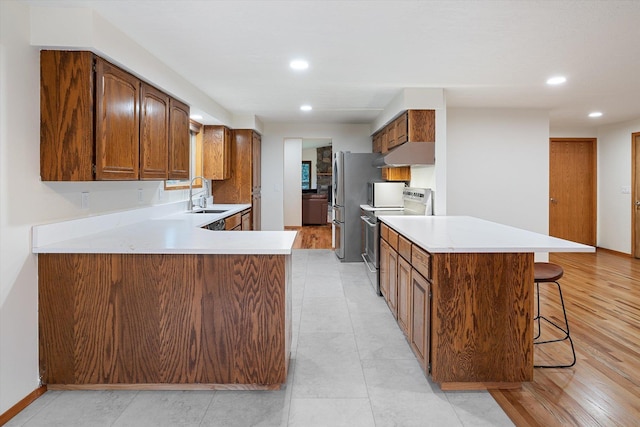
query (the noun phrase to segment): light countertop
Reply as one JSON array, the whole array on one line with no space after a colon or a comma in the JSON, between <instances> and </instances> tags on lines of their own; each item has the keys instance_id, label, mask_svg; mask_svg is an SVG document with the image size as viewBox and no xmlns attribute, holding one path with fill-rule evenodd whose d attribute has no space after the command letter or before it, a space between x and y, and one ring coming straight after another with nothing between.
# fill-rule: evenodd
<instances>
[{"instance_id":1,"label":"light countertop","mask_svg":"<svg viewBox=\"0 0 640 427\"><path fill-rule=\"evenodd\" d=\"M387 216L383 214L377 218L422 248L433 253L455 253L528 252L591 252L596 251L593 247L517 228L467 216Z\"/></svg>"},{"instance_id":2,"label":"light countertop","mask_svg":"<svg viewBox=\"0 0 640 427\"><path fill-rule=\"evenodd\" d=\"M34 244L32 249L33 253L120 253L143 254L290 254L297 231L214 231L202 229L202 226L250 208L250 204L240 204L236 205L211 205L209 209L228 209L224 214L191 213L184 211L137 222L92 233L88 232L80 236L43 245Z\"/></svg>"}]
</instances>

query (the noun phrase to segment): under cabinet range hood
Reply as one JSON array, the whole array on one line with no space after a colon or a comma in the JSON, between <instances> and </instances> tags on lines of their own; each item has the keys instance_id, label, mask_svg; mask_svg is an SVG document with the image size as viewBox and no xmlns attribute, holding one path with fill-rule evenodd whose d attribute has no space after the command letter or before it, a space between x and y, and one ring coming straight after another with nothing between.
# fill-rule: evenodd
<instances>
[{"instance_id":1,"label":"under cabinet range hood","mask_svg":"<svg viewBox=\"0 0 640 427\"><path fill-rule=\"evenodd\" d=\"M390 151L381 155L373 161L373 167L395 167L415 165L435 165L435 142L406 142Z\"/></svg>"}]
</instances>

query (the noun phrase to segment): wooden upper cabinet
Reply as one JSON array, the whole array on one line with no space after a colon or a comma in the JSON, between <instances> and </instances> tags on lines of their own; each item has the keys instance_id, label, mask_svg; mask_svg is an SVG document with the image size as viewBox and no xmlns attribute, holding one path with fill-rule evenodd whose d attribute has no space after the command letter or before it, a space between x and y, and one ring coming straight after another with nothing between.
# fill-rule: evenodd
<instances>
[{"instance_id":1,"label":"wooden upper cabinet","mask_svg":"<svg viewBox=\"0 0 640 427\"><path fill-rule=\"evenodd\" d=\"M169 96L163 92L143 82L141 86L140 143L140 179L145 180L164 180L168 178L168 152L169 130Z\"/></svg>"},{"instance_id":2,"label":"wooden upper cabinet","mask_svg":"<svg viewBox=\"0 0 640 427\"><path fill-rule=\"evenodd\" d=\"M135 77L114 66L100 58L96 58L96 180L138 180L139 160L139 141L140 81Z\"/></svg>"},{"instance_id":3,"label":"wooden upper cabinet","mask_svg":"<svg viewBox=\"0 0 640 427\"><path fill-rule=\"evenodd\" d=\"M374 134L372 138L372 152L377 153L381 153L382 151L382 132L377 132L379 133Z\"/></svg>"},{"instance_id":4,"label":"wooden upper cabinet","mask_svg":"<svg viewBox=\"0 0 640 427\"><path fill-rule=\"evenodd\" d=\"M42 181L90 181L94 179L93 168L95 155L94 132L94 90L95 84L93 68L94 56L91 52L81 51L68 52L43 50L40 55L40 173Z\"/></svg>"},{"instance_id":5,"label":"wooden upper cabinet","mask_svg":"<svg viewBox=\"0 0 640 427\"><path fill-rule=\"evenodd\" d=\"M189 120L190 110L189 106L171 97L170 102L169 125L169 179L190 179L190 127Z\"/></svg>"},{"instance_id":6,"label":"wooden upper cabinet","mask_svg":"<svg viewBox=\"0 0 640 427\"><path fill-rule=\"evenodd\" d=\"M231 178L231 158L232 154L231 145L231 130L224 126L215 125L217 126L204 126L203 137L203 174L207 179L218 180L224 180Z\"/></svg>"},{"instance_id":7,"label":"wooden upper cabinet","mask_svg":"<svg viewBox=\"0 0 640 427\"><path fill-rule=\"evenodd\" d=\"M407 142L408 138L408 113L404 113L399 116L394 122L395 136L395 145L399 145L405 142Z\"/></svg>"},{"instance_id":8,"label":"wooden upper cabinet","mask_svg":"<svg viewBox=\"0 0 640 427\"><path fill-rule=\"evenodd\" d=\"M41 109L40 132L40 172L42 181L138 180L188 179L190 162L189 107L118 67L87 51L42 50L40 55L41 71L40 101Z\"/></svg>"},{"instance_id":9,"label":"wooden upper cabinet","mask_svg":"<svg viewBox=\"0 0 640 427\"><path fill-rule=\"evenodd\" d=\"M407 137L409 142L435 142L435 110L407 110L407 133L408 133Z\"/></svg>"}]
</instances>

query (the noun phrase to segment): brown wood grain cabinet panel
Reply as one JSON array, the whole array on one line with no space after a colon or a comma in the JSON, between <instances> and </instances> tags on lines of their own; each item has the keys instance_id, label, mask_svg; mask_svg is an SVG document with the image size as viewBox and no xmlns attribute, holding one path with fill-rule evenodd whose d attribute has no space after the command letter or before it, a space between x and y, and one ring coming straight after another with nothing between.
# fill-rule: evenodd
<instances>
[{"instance_id":1,"label":"brown wood grain cabinet panel","mask_svg":"<svg viewBox=\"0 0 640 427\"><path fill-rule=\"evenodd\" d=\"M226 218L225 219L225 230L230 230L234 229L239 225L241 225L242 221L242 213L238 213Z\"/></svg>"},{"instance_id":2,"label":"brown wood grain cabinet panel","mask_svg":"<svg viewBox=\"0 0 640 427\"><path fill-rule=\"evenodd\" d=\"M388 240L391 247L392 248L397 251L398 250L398 246L399 234L393 229L389 228L389 236Z\"/></svg>"},{"instance_id":3,"label":"brown wood grain cabinet panel","mask_svg":"<svg viewBox=\"0 0 640 427\"><path fill-rule=\"evenodd\" d=\"M388 304L394 317L397 318L398 292L398 254L390 244L389 257L389 275L389 289Z\"/></svg>"},{"instance_id":4,"label":"brown wood grain cabinet panel","mask_svg":"<svg viewBox=\"0 0 640 427\"><path fill-rule=\"evenodd\" d=\"M209 179L218 180L222 180L230 178L231 174L231 130L224 126L208 126L204 126L203 137L203 176Z\"/></svg>"},{"instance_id":5,"label":"brown wood grain cabinet panel","mask_svg":"<svg viewBox=\"0 0 640 427\"><path fill-rule=\"evenodd\" d=\"M230 179L212 182L212 192L217 203L250 203L252 207L252 230L260 230L261 202L261 182L260 178L261 170L261 136L254 131L249 129L232 129L231 160L232 165Z\"/></svg>"},{"instance_id":6,"label":"brown wood grain cabinet panel","mask_svg":"<svg viewBox=\"0 0 640 427\"><path fill-rule=\"evenodd\" d=\"M252 229L251 210L252 209L248 209L244 211L243 210L241 217L241 230L246 231L247 231Z\"/></svg>"},{"instance_id":7,"label":"brown wood grain cabinet panel","mask_svg":"<svg viewBox=\"0 0 640 427\"><path fill-rule=\"evenodd\" d=\"M411 262L412 245L411 241L406 238L402 235L398 234L398 251L400 255L408 261Z\"/></svg>"},{"instance_id":8,"label":"brown wood grain cabinet panel","mask_svg":"<svg viewBox=\"0 0 640 427\"><path fill-rule=\"evenodd\" d=\"M73 52L50 51L44 50L40 52L40 173L42 181L93 181L93 167L95 156L94 131L94 109L95 83L93 69L94 55L90 52L83 51Z\"/></svg>"},{"instance_id":9,"label":"brown wood grain cabinet panel","mask_svg":"<svg viewBox=\"0 0 640 427\"><path fill-rule=\"evenodd\" d=\"M221 384L251 387L283 384L286 380L291 338L290 267L290 255L150 255L113 254L39 254L40 371L45 384L80 385Z\"/></svg>"},{"instance_id":10,"label":"brown wood grain cabinet panel","mask_svg":"<svg viewBox=\"0 0 640 427\"><path fill-rule=\"evenodd\" d=\"M533 254L507 253L440 253L432 255L432 302L433 306L432 321L431 373L434 381L439 383L476 382L514 382L531 381L533 376L533 331L532 324L533 298Z\"/></svg>"},{"instance_id":11,"label":"brown wood grain cabinet panel","mask_svg":"<svg viewBox=\"0 0 640 427\"><path fill-rule=\"evenodd\" d=\"M408 123L407 126L408 133L407 137L410 142L435 142L435 110L407 110Z\"/></svg>"},{"instance_id":12,"label":"brown wood grain cabinet panel","mask_svg":"<svg viewBox=\"0 0 640 427\"><path fill-rule=\"evenodd\" d=\"M424 372L429 373L429 367L430 323L431 302L430 297L430 284L417 270L413 269L411 273L411 310L410 319L411 323L410 332L410 343L415 355L416 355Z\"/></svg>"},{"instance_id":13,"label":"brown wood grain cabinet panel","mask_svg":"<svg viewBox=\"0 0 640 427\"><path fill-rule=\"evenodd\" d=\"M164 180L168 178L168 152L169 130L169 96L152 86L142 82L141 87L140 142L140 180Z\"/></svg>"},{"instance_id":14,"label":"brown wood grain cabinet panel","mask_svg":"<svg viewBox=\"0 0 640 427\"><path fill-rule=\"evenodd\" d=\"M101 58L96 57L96 119L95 123L96 161L96 180L137 180L139 171L139 145L140 89L140 81L135 77L114 66Z\"/></svg>"},{"instance_id":15,"label":"brown wood grain cabinet panel","mask_svg":"<svg viewBox=\"0 0 640 427\"><path fill-rule=\"evenodd\" d=\"M380 290L387 303L389 303L389 266L390 260L389 255L391 250L387 240L381 238L380 243L380 248L379 252L380 260L380 269L379 273L380 277Z\"/></svg>"},{"instance_id":16,"label":"brown wood grain cabinet panel","mask_svg":"<svg viewBox=\"0 0 640 427\"><path fill-rule=\"evenodd\" d=\"M398 260L397 273L397 321L400 328L406 336L410 336L410 327L411 323L410 319L411 313L411 303L410 299L411 295L411 264L405 259L399 256Z\"/></svg>"},{"instance_id":17,"label":"brown wood grain cabinet panel","mask_svg":"<svg viewBox=\"0 0 640 427\"><path fill-rule=\"evenodd\" d=\"M385 167L381 168L382 175L382 179L389 181L411 181L411 170L410 166L402 166L400 167Z\"/></svg>"},{"instance_id":18,"label":"brown wood grain cabinet panel","mask_svg":"<svg viewBox=\"0 0 640 427\"><path fill-rule=\"evenodd\" d=\"M190 125L189 120L190 110L189 106L173 98L170 99L169 130L169 179L190 179Z\"/></svg>"},{"instance_id":19,"label":"brown wood grain cabinet panel","mask_svg":"<svg viewBox=\"0 0 640 427\"><path fill-rule=\"evenodd\" d=\"M431 262L430 260L431 256L427 251L425 251L416 245L412 245L411 262L414 268L418 271L425 277L430 280L431 276L430 266Z\"/></svg>"}]
</instances>

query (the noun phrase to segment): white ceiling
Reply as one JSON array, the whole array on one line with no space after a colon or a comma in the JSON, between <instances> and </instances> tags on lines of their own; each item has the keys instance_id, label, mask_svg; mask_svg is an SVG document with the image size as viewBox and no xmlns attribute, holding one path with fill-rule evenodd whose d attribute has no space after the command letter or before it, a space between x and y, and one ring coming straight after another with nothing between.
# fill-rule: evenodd
<instances>
[{"instance_id":1,"label":"white ceiling","mask_svg":"<svg viewBox=\"0 0 640 427\"><path fill-rule=\"evenodd\" d=\"M234 114L255 115L264 122L317 122L370 123L402 88L445 88L448 107L493 107L538 108L550 111L551 127L584 127L640 118L640 1L465 0L431 1L299 1L125 0L28 0L32 5L90 7ZM307 59L311 67L305 72L294 72L287 67L290 60L300 57ZM569 79L562 87L547 87L544 80L560 73ZM587 114L595 109L605 113L600 119L588 119ZM307 102L315 109L303 114L298 107Z\"/></svg>"}]
</instances>

